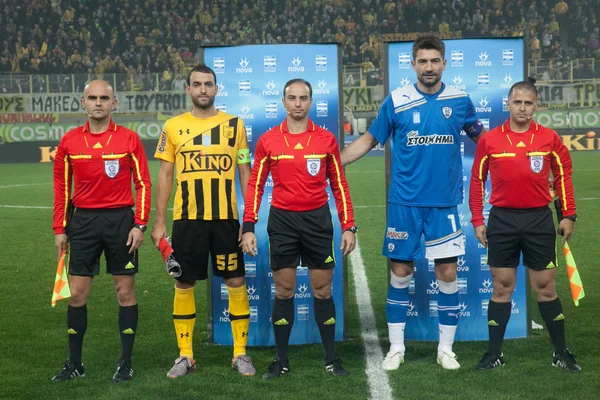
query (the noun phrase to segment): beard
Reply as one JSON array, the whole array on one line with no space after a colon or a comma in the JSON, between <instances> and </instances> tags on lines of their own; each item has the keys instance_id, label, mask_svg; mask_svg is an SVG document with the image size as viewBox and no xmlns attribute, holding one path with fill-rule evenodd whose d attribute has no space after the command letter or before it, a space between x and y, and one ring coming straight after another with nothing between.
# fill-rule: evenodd
<instances>
[{"instance_id":1,"label":"beard","mask_svg":"<svg viewBox=\"0 0 600 400\"><path fill-rule=\"evenodd\" d=\"M202 102L196 97L191 97L193 104L200 109L205 110L210 109L213 105L215 101L215 96L209 98L207 102Z\"/></svg>"},{"instance_id":2,"label":"beard","mask_svg":"<svg viewBox=\"0 0 600 400\"><path fill-rule=\"evenodd\" d=\"M426 80L425 78L425 74L423 74L419 76L418 77L419 82L425 86L426 87L433 87L439 83L441 79L441 76L436 74L433 80Z\"/></svg>"}]
</instances>

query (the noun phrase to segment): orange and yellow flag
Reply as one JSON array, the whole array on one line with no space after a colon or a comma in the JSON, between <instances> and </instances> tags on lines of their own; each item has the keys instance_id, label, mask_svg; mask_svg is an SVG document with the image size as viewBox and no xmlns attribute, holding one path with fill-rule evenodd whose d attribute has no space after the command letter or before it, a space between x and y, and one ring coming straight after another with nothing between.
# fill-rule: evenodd
<instances>
[{"instance_id":1,"label":"orange and yellow flag","mask_svg":"<svg viewBox=\"0 0 600 400\"><path fill-rule=\"evenodd\" d=\"M58 261L55 280L52 297L51 303L53 308L55 306L57 301L63 299L68 298L71 296L67 274L67 269L65 265L65 260L68 252L63 251Z\"/></svg>"},{"instance_id":2,"label":"orange and yellow flag","mask_svg":"<svg viewBox=\"0 0 600 400\"><path fill-rule=\"evenodd\" d=\"M583 286L573 255L567 242L563 246L563 250L566 262L566 266L568 274L572 296L575 306L579 306L579 301L585 297Z\"/></svg>"}]
</instances>

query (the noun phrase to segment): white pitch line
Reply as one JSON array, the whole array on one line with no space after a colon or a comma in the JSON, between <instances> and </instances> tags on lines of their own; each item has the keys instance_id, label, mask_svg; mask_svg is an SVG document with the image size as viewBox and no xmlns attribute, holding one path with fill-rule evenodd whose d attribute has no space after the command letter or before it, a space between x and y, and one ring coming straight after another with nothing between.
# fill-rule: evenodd
<instances>
[{"instance_id":1,"label":"white pitch line","mask_svg":"<svg viewBox=\"0 0 600 400\"><path fill-rule=\"evenodd\" d=\"M48 206L28 206L10 205L0 205L0 208L5 208L24 209L51 209L54 207Z\"/></svg>"},{"instance_id":2,"label":"white pitch line","mask_svg":"<svg viewBox=\"0 0 600 400\"><path fill-rule=\"evenodd\" d=\"M580 198L575 200L597 200L600 198L591 197L589 198Z\"/></svg>"},{"instance_id":3,"label":"white pitch line","mask_svg":"<svg viewBox=\"0 0 600 400\"><path fill-rule=\"evenodd\" d=\"M0 189L9 188L22 187L37 186L46 185L50 185L54 184L51 182L47 182L49 183L40 183L26 184L22 184L6 185L0 186Z\"/></svg>"},{"instance_id":4,"label":"white pitch line","mask_svg":"<svg viewBox=\"0 0 600 400\"><path fill-rule=\"evenodd\" d=\"M382 208L387 207L384 205L359 205L357 206L353 205L353 208Z\"/></svg>"},{"instance_id":5,"label":"white pitch line","mask_svg":"<svg viewBox=\"0 0 600 400\"><path fill-rule=\"evenodd\" d=\"M366 369L371 399L382 400L393 399L391 386L390 387L387 373L382 368L383 356L377 332L375 318L366 276L365 269L360 251L360 247L357 238L355 250L350 255L353 272L357 304L359 312L363 343L365 348L366 360Z\"/></svg>"}]
</instances>

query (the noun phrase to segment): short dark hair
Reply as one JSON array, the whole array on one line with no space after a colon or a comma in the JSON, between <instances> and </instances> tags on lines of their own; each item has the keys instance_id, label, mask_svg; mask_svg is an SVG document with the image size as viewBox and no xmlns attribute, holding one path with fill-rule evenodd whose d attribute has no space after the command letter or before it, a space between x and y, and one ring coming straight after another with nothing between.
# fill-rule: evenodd
<instances>
[{"instance_id":1,"label":"short dark hair","mask_svg":"<svg viewBox=\"0 0 600 400\"><path fill-rule=\"evenodd\" d=\"M517 90L530 91L534 93L536 97L536 99L539 99L539 93L535 85L529 81L521 81L512 85L509 91L508 96L510 98L515 90Z\"/></svg>"},{"instance_id":2,"label":"short dark hair","mask_svg":"<svg viewBox=\"0 0 600 400\"><path fill-rule=\"evenodd\" d=\"M194 72L209 73L213 75L215 85L217 84L217 80L215 72L209 67L207 65L203 64L199 64L191 69L187 77L187 85L190 86L191 81L190 83L192 73Z\"/></svg>"},{"instance_id":3,"label":"short dark hair","mask_svg":"<svg viewBox=\"0 0 600 400\"><path fill-rule=\"evenodd\" d=\"M313 94L312 86L309 81L299 78L289 80L284 86L283 95L285 99L285 92L287 88L293 84L298 83L305 84L309 89L310 98L312 99L312 92Z\"/></svg>"},{"instance_id":4,"label":"short dark hair","mask_svg":"<svg viewBox=\"0 0 600 400\"><path fill-rule=\"evenodd\" d=\"M442 59L445 59L445 45L442 40L438 37L434 35L422 35L414 42L412 50L413 60L416 60L416 57L418 50L436 50L440 52L442 56Z\"/></svg>"}]
</instances>

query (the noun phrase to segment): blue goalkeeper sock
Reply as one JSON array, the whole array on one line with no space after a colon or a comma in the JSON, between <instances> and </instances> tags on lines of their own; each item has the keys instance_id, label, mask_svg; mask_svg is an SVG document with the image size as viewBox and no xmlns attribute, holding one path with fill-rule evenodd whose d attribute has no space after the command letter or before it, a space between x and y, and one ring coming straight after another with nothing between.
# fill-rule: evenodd
<instances>
[{"instance_id":1,"label":"blue goalkeeper sock","mask_svg":"<svg viewBox=\"0 0 600 400\"><path fill-rule=\"evenodd\" d=\"M386 315L388 323L388 330L391 347L389 352L400 352L404 353L405 348L404 343L404 333L407 317L407 313L409 305L409 285L413 274L402 277L398 277L392 271L390 274L390 284L388 289L386 309Z\"/></svg>"},{"instance_id":2,"label":"blue goalkeeper sock","mask_svg":"<svg viewBox=\"0 0 600 400\"><path fill-rule=\"evenodd\" d=\"M439 328L440 334L438 350L445 350L451 352L456 330L459 314L459 304L457 282L456 280L449 282L443 282L438 279L439 292L438 297L438 306Z\"/></svg>"}]
</instances>

